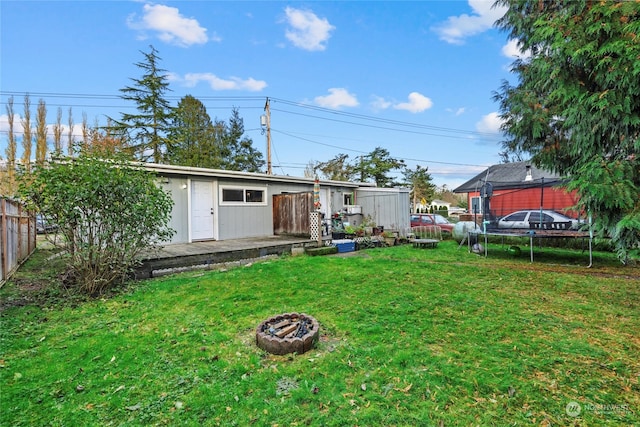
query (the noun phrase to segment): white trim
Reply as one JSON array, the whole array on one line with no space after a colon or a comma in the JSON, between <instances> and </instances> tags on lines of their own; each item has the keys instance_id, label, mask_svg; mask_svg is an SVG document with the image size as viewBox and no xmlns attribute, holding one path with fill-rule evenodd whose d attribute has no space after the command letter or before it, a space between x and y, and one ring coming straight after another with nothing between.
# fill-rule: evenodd
<instances>
[{"instance_id":1,"label":"white trim","mask_svg":"<svg viewBox=\"0 0 640 427\"><path fill-rule=\"evenodd\" d=\"M192 234L192 207L191 184L192 186L191 178L187 178L187 239L189 243L193 243Z\"/></svg>"}]
</instances>

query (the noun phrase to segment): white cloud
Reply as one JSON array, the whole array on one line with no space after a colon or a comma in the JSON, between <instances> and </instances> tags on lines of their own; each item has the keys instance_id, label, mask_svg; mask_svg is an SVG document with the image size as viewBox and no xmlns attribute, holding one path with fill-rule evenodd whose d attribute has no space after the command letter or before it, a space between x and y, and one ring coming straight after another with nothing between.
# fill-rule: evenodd
<instances>
[{"instance_id":1,"label":"white cloud","mask_svg":"<svg viewBox=\"0 0 640 427\"><path fill-rule=\"evenodd\" d=\"M326 18L320 19L313 12L287 7L285 10L287 24L290 26L285 33L286 38L292 42L294 46L311 51L321 51L326 49L326 43L330 37L330 33L336 28L330 24Z\"/></svg>"},{"instance_id":2,"label":"white cloud","mask_svg":"<svg viewBox=\"0 0 640 427\"><path fill-rule=\"evenodd\" d=\"M491 28L496 21L503 16L507 9L506 7L492 8L494 0L469 0L469 4L473 11L472 15L463 14L459 16L451 16L445 22L431 28L439 35L440 39L452 44L462 44L465 38L481 33Z\"/></svg>"},{"instance_id":3,"label":"white cloud","mask_svg":"<svg viewBox=\"0 0 640 427\"><path fill-rule=\"evenodd\" d=\"M359 103L355 95L349 93L346 89L342 88L330 88L329 90L330 94L326 96L319 96L314 99L314 102L321 107L338 109L342 107L355 107L359 105Z\"/></svg>"},{"instance_id":4,"label":"white cloud","mask_svg":"<svg viewBox=\"0 0 640 427\"><path fill-rule=\"evenodd\" d=\"M22 117L14 111L13 124L13 129L14 135L23 134L23 129L21 123ZM4 135L8 133L9 129L9 120L7 114L2 114L4 115L0 115L0 132ZM4 153L0 153L0 155L4 155Z\"/></svg>"},{"instance_id":5,"label":"white cloud","mask_svg":"<svg viewBox=\"0 0 640 427\"><path fill-rule=\"evenodd\" d=\"M481 121L476 124L476 130L480 132L487 133L500 133L500 128L503 122L500 118L497 112L493 112L482 117Z\"/></svg>"},{"instance_id":6,"label":"white cloud","mask_svg":"<svg viewBox=\"0 0 640 427\"><path fill-rule=\"evenodd\" d=\"M202 27L196 19L183 17L177 8L161 5L145 4L143 7L143 15L140 20L137 20L135 15L130 16L127 21L128 26L133 29L142 31L142 37L145 38L144 31L150 31L155 32L158 38L167 43L183 47L187 47L196 44L203 44L210 40L217 41L221 41L218 36L208 37L206 28Z\"/></svg>"},{"instance_id":7,"label":"white cloud","mask_svg":"<svg viewBox=\"0 0 640 427\"><path fill-rule=\"evenodd\" d=\"M507 57L515 59L518 58L525 59L531 57L531 51L529 50L522 52L519 40L515 39L511 39L502 49L502 54Z\"/></svg>"},{"instance_id":8,"label":"white cloud","mask_svg":"<svg viewBox=\"0 0 640 427\"><path fill-rule=\"evenodd\" d=\"M211 73L188 73L182 78L175 74L171 76L171 80L182 82L188 87L193 87L203 81L209 84L213 90L242 90L256 92L260 91L267 87L267 83L261 80L257 80L253 78L242 79L238 77L230 77L227 79L223 79Z\"/></svg>"},{"instance_id":9,"label":"white cloud","mask_svg":"<svg viewBox=\"0 0 640 427\"><path fill-rule=\"evenodd\" d=\"M456 116L460 116L460 115L464 114L465 110L466 110L465 107L461 107L456 109L448 108L446 110L447 112L451 112L452 113Z\"/></svg>"},{"instance_id":10,"label":"white cloud","mask_svg":"<svg viewBox=\"0 0 640 427\"><path fill-rule=\"evenodd\" d=\"M398 103L393 105L393 109L404 110L414 113L422 112L432 107L433 103L429 98L417 92L413 92L408 95L408 102L402 103Z\"/></svg>"},{"instance_id":11,"label":"white cloud","mask_svg":"<svg viewBox=\"0 0 640 427\"><path fill-rule=\"evenodd\" d=\"M387 109L387 108L391 107L392 103L392 102L388 101L381 97L375 95L373 96L372 97L372 101L370 102L370 106L374 111L378 111Z\"/></svg>"}]
</instances>

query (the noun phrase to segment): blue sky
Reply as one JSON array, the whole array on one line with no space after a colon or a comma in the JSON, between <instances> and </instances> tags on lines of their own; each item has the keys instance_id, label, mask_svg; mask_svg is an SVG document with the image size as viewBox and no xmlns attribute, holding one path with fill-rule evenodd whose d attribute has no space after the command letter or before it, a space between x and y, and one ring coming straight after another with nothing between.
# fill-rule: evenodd
<instances>
[{"instance_id":1,"label":"blue sky","mask_svg":"<svg viewBox=\"0 0 640 427\"><path fill-rule=\"evenodd\" d=\"M32 122L39 98L46 102L49 123L55 123L58 107L63 109L62 123L66 125L70 106L75 124L80 124L84 113L90 125L106 123L106 116L118 118L121 112L133 112L136 106L119 99L121 89L143 74L136 65L153 44L169 77L171 91L167 94L173 106L187 93L203 101L211 117L227 121L234 106L243 116L246 133L266 158L266 139L259 125L266 99L270 97L273 174L301 176L310 161L327 161L342 153L353 159L381 146L413 168L418 164L429 169L436 184L454 188L488 166L499 162L500 141L498 107L491 96L509 76L509 67L516 53L515 45L492 25L505 11L493 9L491 0L386 2L344 1L335 2L235 1L177 1L169 2L121 1L1 1L0 6L1 21L0 128L0 156L5 157L7 126L6 101L14 95L15 130L19 133L25 92L30 94Z\"/></svg>"}]
</instances>

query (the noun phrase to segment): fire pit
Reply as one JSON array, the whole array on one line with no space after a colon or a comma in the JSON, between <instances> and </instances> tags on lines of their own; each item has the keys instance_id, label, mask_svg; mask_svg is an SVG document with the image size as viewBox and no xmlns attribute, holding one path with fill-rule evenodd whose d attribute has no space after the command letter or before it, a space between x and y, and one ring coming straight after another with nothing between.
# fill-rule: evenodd
<instances>
[{"instance_id":1,"label":"fire pit","mask_svg":"<svg viewBox=\"0 0 640 427\"><path fill-rule=\"evenodd\" d=\"M256 343L258 347L270 353L278 355L282 355L295 352L301 354L309 350L313 347L319 336L319 325L316 319L303 313L285 313L270 318L264 321L257 327L256 334Z\"/></svg>"}]
</instances>

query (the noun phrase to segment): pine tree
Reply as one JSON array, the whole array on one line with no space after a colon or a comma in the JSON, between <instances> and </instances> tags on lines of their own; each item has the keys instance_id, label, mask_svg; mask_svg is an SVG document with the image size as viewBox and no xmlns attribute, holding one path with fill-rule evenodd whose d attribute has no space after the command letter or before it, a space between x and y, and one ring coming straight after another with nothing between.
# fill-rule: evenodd
<instances>
[{"instance_id":1,"label":"pine tree","mask_svg":"<svg viewBox=\"0 0 640 427\"><path fill-rule=\"evenodd\" d=\"M166 71L158 67L159 58L154 47L150 45L150 53L141 52L144 56L144 61L134 64L144 72L142 77L138 79L132 78L133 86L127 86L121 90L123 100L135 102L138 110L137 114L123 113L120 121L112 119L114 123L114 129L127 138L132 149L141 160L146 161L150 159L157 163L162 162L164 150L166 149L166 135L168 130L171 112L170 104L165 98L165 93L170 90Z\"/></svg>"},{"instance_id":2,"label":"pine tree","mask_svg":"<svg viewBox=\"0 0 640 427\"><path fill-rule=\"evenodd\" d=\"M262 153L253 147L253 141L244 135L244 127L243 120L240 116L238 110L234 108L227 128L223 140L223 153L227 154L223 164L223 168L229 170L253 172L260 172L265 164Z\"/></svg>"}]
</instances>

